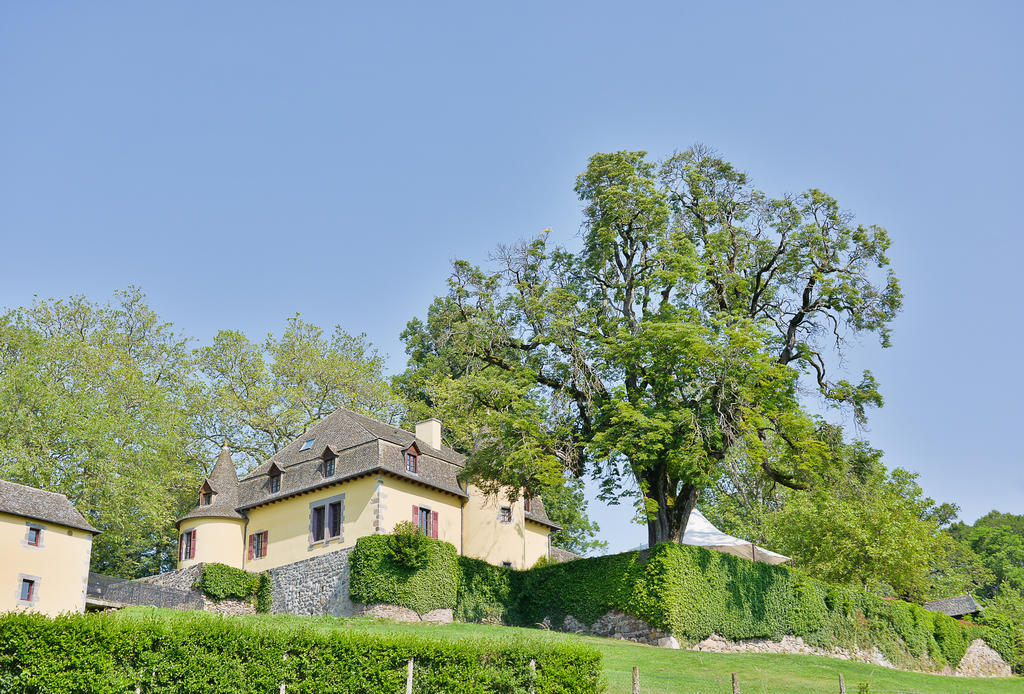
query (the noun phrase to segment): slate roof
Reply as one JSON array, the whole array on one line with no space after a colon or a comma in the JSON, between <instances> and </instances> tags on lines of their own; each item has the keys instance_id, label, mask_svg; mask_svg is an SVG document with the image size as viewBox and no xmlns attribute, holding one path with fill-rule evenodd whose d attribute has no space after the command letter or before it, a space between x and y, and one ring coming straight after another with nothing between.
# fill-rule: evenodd
<instances>
[{"instance_id":1,"label":"slate roof","mask_svg":"<svg viewBox=\"0 0 1024 694\"><path fill-rule=\"evenodd\" d=\"M340 407L240 480L239 510L245 509L368 474L383 473L432 487L468 499L466 489L458 481L457 476L464 466L465 457L448 447L434 448L412 433L377 421ZM416 474L408 472L402 452L414 443L419 452ZM326 479L322 473L322 456L328 448L335 454L335 475ZM272 465L281 470L280 491L270 494L268 473ZM312 443L305 451L302 447L311 439Z\"/></svg>"},{"instance_id":2,"label":"slate roof","mask_svg":"<svg viewBox=\"0 0 1024 694\"><path fill-rule=\"evenodd\" d=\"M561 526L552 522L548 517L543 502L539 496L531 498L531 511L524 512L524 517L528 520L550 527L556 530L561 530Z\"/></svg>"},{"instance_id":3,"label":"slate roof","mask_svg":"<svg viewBox=\"0 0 1024 694\"><path fill-rule=\"evenodd\" d=\"M964 595L927 602L923 605L925 609L942 613L954 617L971 614L980 611L982 608L971 595Z\"/></svg>"},{"instance_id":4,"label":"slate roof","mask_svg":"<svg viewBox=\"0 0 1024 694\"><path fill-rule=\"evenodd\" d=\"M0 512L16 515L35 520L54 523L94 533L100 533L97 529L90 525L82 515L64 495L6 481L0 481Z\"/></svg>"},{"instance_id":5,"label":"slate roof","mask_svg":"<svg viewBox=\"0 0 1024 694\"><path fill-rule=\"evenodd\" d=\"M570 551L556 547L551 547L549 551L549 556L553 559L559 562L566 562L582 558L582 556Z\"/></svg>"},{"instance_id":6,"label":"slate roof","mask_svg":"<svg viewBox=\"0 0 1024 694\"><path fill-rule=\"evenodd\" d=\"M206 506L197 505L177 522L192 518L215 517L242 519L243 517L236 509L239 502L239 482L235 465L225 444L217 458L210 475L205 482L204 487L208 486L214 495L211 504Z\"/></svg>"}]
</instances>

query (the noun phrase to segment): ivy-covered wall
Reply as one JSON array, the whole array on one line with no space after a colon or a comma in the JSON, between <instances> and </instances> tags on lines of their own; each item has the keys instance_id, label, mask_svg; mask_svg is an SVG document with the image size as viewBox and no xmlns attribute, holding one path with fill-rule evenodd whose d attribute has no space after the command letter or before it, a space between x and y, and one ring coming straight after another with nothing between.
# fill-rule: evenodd
<instances>
[{"instance_id":1,"label":"ivy-covered wall","mask_svg":"<svg viewBox=\"0 0 1024 694\"><path fill-rule=\"evenodd\" d=\"M878 648L893 664L918 667L929 657L936 665L955 668L972 640L982 638L1009 662L1015 662L1012 636L992 628L970 625L901 601L885 600L870 593L831 586L784 566L773 566L695 547L668 543L646 550L556 564L518 572L456 555L452 546L437 542L429 564L416 570L394 566L388 559L388 535L360 539L353 554L353 601L394 603L422 612L439 607L453 607L455 619L532 626L548 617L557 628L568 614L589 625L612 609L638 617L654 628L672 633L683 642L695 643L715 633L731 640L758 638L779 639L785 635L801 636L809 645L825 648Z\"/></svg>"},{"instance_id":2,"label":"ivy-covered wall","mask_svg":"<svg viewBox=\"0 0 1024 694\"><path fill-rule=\"evenodd\" d=\"M452 544L423 537L414 540L422 544L422 556L416 558L416 566L409 566L395 550L403 538L395 535L374 535L359 538L350 557L351 566L350 595L353 602L367 604L384 603L404 606L422 614L436 609L455 608L461 573L456 549Z\"/></svg>"}]
</instances>

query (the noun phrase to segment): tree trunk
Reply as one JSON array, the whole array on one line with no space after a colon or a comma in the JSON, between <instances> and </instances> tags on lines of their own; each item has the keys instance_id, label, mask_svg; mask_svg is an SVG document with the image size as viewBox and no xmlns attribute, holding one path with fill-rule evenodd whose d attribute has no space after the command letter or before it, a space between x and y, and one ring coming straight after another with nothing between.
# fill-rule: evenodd
<instances>
[{"instance_id":1,"label":"tree trunk","mask_svg":"<svg viewBox=\"0 0 1024 694\"><path fill-rule=\"evenodd\" d=\"M657 503L657 510L653 517L648 519L648 543L650 547L662 542L681 542L691 513L695 506L699 495L698 486L686 484L681 485L679 496L670 500L666 492L669 480L662 478L652 481L650 499Z\"/></svg>"}]
</instances>

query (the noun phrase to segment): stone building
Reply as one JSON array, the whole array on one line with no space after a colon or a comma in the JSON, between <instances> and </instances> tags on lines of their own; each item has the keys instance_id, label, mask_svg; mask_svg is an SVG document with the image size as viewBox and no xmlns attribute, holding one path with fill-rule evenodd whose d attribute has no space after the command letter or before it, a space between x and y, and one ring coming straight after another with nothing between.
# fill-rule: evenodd
<instances>
[{"instance_id":1,"label":"stone building","mask_svg":"<svg viewBox=\"0 0 1024 694\"><path fill-rule=\"evenodd\" d=\"M179 521L179 569L203 562L218 562L256 572L268 570L352 547L360 536L391 532L399 521L410 521L431 537L452 543L461 554L517 569L528 568L550 551L549 534L559 528L547 518L541 499L521 497L512 503L504 496L490 497L458 480L466 458L441 442L441 423L434 418L417 424L415 434L344 409L337 410L239 480L227 447L221 451L211 474L199 490L198 504Z\"/></svg>"},{"instance_id":2,"label":"stone building","mask_svg":"<svg viewBox=\"0 0 1024 694\"><path fill-rule=\"evenodd\" d=\"M53 616L67 612L84 612L93 537L97 532L74 507L64 495L0 480L0 598L0 611L33 611Z\"/></svg>"}]
</instances>

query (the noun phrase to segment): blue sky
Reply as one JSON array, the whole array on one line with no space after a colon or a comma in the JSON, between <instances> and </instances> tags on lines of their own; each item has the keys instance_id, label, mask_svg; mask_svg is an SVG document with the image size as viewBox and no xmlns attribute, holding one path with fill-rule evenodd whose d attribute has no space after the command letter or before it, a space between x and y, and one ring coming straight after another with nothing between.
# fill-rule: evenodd
<instances>
[{"instance_id":1,"label":"blue sky","mask_svg":"<svg viewBox=\"0 0 1024 694\"><path fill-rule=\"evenodd\" d=\"M593 152L642 148L657 158L700 141L713 146L773 195L817 186L833 195L861 221L886 226L894 239L891 255L908 297L889 351L868 342L848 355L848 369L873 368L887 399L865 434L890 463L918 471L928 495L960 504L969 521L993 508L1023 513L1021 422L1021 192L1024 51L1019 36L1024 14L1020 3L680 3L120 3L4 3L0 17L0 307L79 292L99 301L131 283L143 287L158 312L201 341L226 327L257 336L280 329L289 314L369 335L398 371L405 365L399 332L441 292L453 258L483 261L494 246L553 228L557 238L572 244L581 219L572 181ZM628 522L629 510L591 507L614 551L638 545L647 533Z\"/></svg>"}]
</instances>

